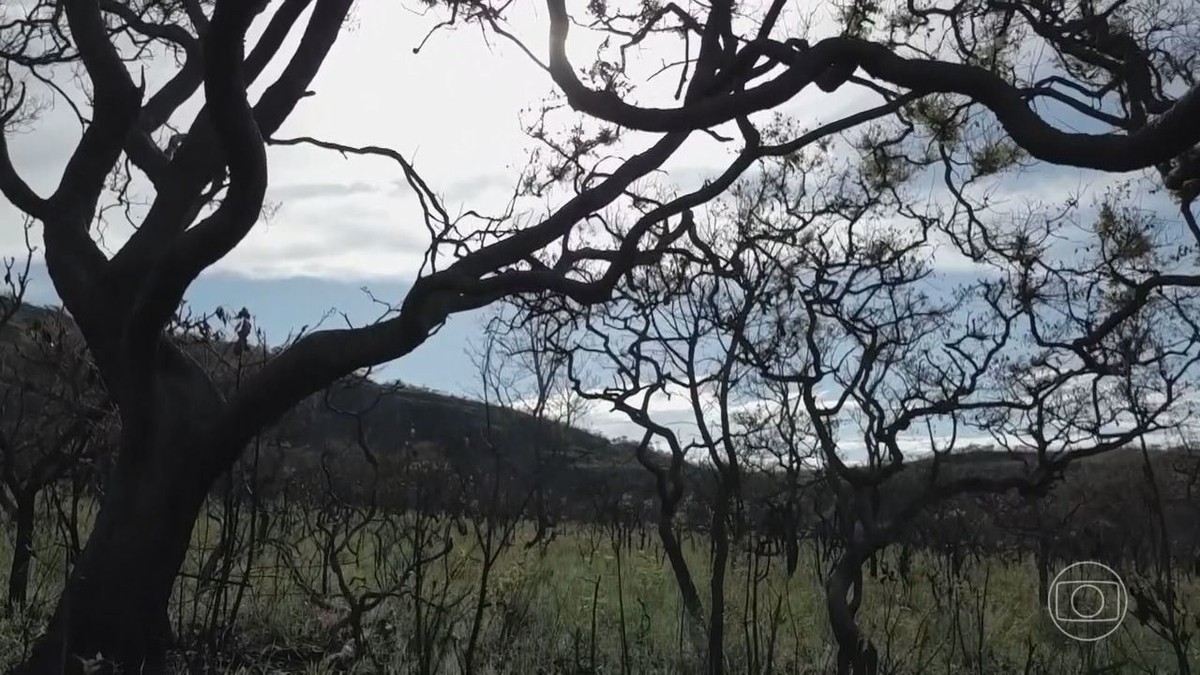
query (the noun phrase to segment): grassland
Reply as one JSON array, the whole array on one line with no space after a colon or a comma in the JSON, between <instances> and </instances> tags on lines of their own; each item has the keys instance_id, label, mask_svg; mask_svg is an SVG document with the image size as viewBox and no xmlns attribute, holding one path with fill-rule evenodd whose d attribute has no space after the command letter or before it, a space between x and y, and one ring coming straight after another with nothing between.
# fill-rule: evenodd
<instances>
[{"instance_id":1,"label":"grassland","mask_svg":"<svg viewBox=\"0 0 1200 675\"><path fill-rule=\"evenodd\" d=\"M316 673L677 673L698 672L701 660L669 566L653 531L595 526L561 526L552 540L525 546L535 536L532 524L483 519L461 522L427 516L372 513L368 510L304 509L291 505L254 514L213 505L197 525L192 549L172 605L171 617L179 642L174 655L178 672ZM1023 555L955 560L926 551L912 551L905 562L898 549L888 549L867 576L859 623L880 652L881 673L1177 673L1169 644L1130 613L1115 635L1095 643L1076 642L1059 633L1048 619L1032 562ZM751 554L747 539L733 557L726 584L725 660L732 673L829 673L834 671L834 646L825 617L822 572L828 561L813 542L804 546L795 574L786 575L780 558ZM21 657L61 588L66 549L61 523L46 522L38 531L29 605L0 618L0 671ZM1185 627L1200 635L1200 585L1194 577L1178 577L1177 593ZM706 600L710 576L708 542L698 534L683 537L691 569ZM8 537L0 540L0 560L10 559ZM1192 641L1190 661L1200 663L1200 644ZM85 503L81 520L84 530L92 510ZM1126 572L1127 584L1143 583L1134 572ZM486 570L486 598L478 601ZM49 503L44 517L55 519Z\"/></svg>"}]
</instances>

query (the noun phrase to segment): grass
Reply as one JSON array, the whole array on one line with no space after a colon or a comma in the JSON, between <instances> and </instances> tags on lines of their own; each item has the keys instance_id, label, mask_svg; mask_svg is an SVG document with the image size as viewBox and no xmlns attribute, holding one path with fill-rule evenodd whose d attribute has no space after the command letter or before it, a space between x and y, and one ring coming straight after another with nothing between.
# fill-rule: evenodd
<instances>
[{"instance_id":1,"label":"grass","mask_svg":"<svg viewBox=\"0 0 1200 675\"><path fill-rule=\"evenodd\" d=\"M258 521L253 556L245 545L251 529L247 512L227 513L215 503L196 526L193 547L171 603L172 623L182 643L175 656L179 672L314 673L352 672L463 673L486 550L499 550L491 570L474 660L476 673L697 673L701 655L693 647L675 581L653 532L633 532L617 547L610 530L580 526L561 527L553 541L526 548L534 530L524 522L512 526L507 547L486 546L486 532L438 518L305 510L293 505L274 505L266 525ZM968 559L956 572L949 558L914 551L904 575L898 550L890 550L878 558L877 574L867 574L859 624L879 649L883 672L964 674L1037 673L1170 673L1178 670L1168 644L1131 614L1114 635L1096 643L1079 643L1060 634L1047 617L1034 566L1027 557ZM733 559L726 584L725 653L729 672L831 673L835 655L826 617L818 549L806 545L794 575L786 575L779 559L751 556L743 545ZM29 607L0 617L0 671L18 660L48 613L62 584L64 559L56 516L48 510L39 532ZM708 544L700 535L685 537L687 558L708 609ZM1180 606L1192 634L1200 634L1200 585L1194 577L1179 579ZM235 528L241 537L224 585L212 581L225 576L209 555L220 546L222 528ZM351 606L378 591L388 596L353 625ZM1 581L6 582L9 538L0 539ZM344 590L327 562L331 555L342 572ZM1190 660L1200 664L1199 637L1192 642ZM1127 571L1126 583L1140 581ZM359 526L348 536L345 525Z\"/></svg>"}]
</instances>

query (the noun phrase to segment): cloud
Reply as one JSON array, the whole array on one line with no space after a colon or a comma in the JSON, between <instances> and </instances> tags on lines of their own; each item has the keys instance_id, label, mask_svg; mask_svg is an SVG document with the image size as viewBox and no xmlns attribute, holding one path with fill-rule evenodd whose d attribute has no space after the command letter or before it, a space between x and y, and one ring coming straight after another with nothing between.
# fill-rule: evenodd
<instances>
[{"instance_id":1,"label":"cloud","mask_svg":"<svg viewBox=\"0 0 1200 675\"><path fill-rule=\"evenodd\" d=\"M397 150L413 164L435 192L445 195L448 209L469 208L491 213L512 188L533 143L521 128L522 112L535 108L552 88L550 80L522 51L504 41L485 41L474 31L441 30L415 55L409 47L419 45L442 15L415 16L400 3L370 0L356 7L357 27L340 37L311 87L316 95L303 100L278 136L309 136L351 145L377 145ZM259 225L236 252L220 264L222 270L258 277L302 272L355 278L410 277L418 267L427 239L420 212L397 164L389 159L335 153L307 146L269 147L271 184L267 200L283 205L272 221ZM55 187L80 131L73 114L61 100L31 131L9 140L16 167L44 195ZM704 134L695 134L665 166L661 178L682 190L693 189L723 171L740 142L721 142ZM830 95L810 87L778 109L807 129L876 104L878 96L860 87L846 87ZM1062 170L1051 183L1044 175L1017 178L1004 186L1013 196L1056 197L1079 178L1079 171ZM509 29L538 53L543 48L548 20L535 6L513 6ZM21 247L19 213L0 202L0 246L8 255ZM676 107L672 77L659 77L639 89L639 103ZM579 66L597 55L599 37L583 29L573 32L567 47ZM663 50L647 42L635 68L657 70ZM958 271L971 267L944 247L935 258L937 266ZM152 86L165 80L171 66L155 60L147 69ZM644 147L651 136L629 132L623 137L625 150ZM281 70L275 62L253 90L260 93ZM111 252L129 233L116 227L106 243ZM832 32L831 18L822 16L813 34ZM776 111L755 114L755 121L767 121ZM730 123L720 131L736 138L736 128ZM185 107L194 113L197 100Z\"/></svg>"},{"instance_id":2,"label":"cloud","mask_svg":"<svg viewBox=\"0 0 1200 675\"><path fill-rule=\"evenodd\" d=\"M36 191L47 197L58 185L63 170L81 135L79 123L64 102L59 105L43 112L25 133L9 133L7 138L10 156L19 175Z\"/></svg>"},{"instance_id":3,"label":"cloud","mask_svg":"<svg viewBox=\"0 0 1200 675\"><path fill-rule=\"evenodd\" d=\"M623 414L597 406L587 414L583 426L609 438L628 438L636 441L641 439L645 432L644 428L631 421ZM690 409L657 410L651 405L652 419L657 423L670 427L677 435L682 443L701 442L694 416ZM978 430L967 428L961 428L951 436L949 429L937 428L933 439L942 449L953 440L955 451L961 451L973 445L989 447L995 445L995 439ZM858 463L867 461L867 450L862 434L850 429L839 435L837 453L847 462ZM932 452L928 433L907 432L898 436L897 443L908 458L915 458ZM706 452L702 447L689 452L689 461L706 461ZM665 448L665 443L655 438L655 446Z\"/></svg>"},{"instance_id":4,"label":"cloud","mask_svg":"<svg viewBox=\"0 0 1200 675\"><path fill-rule=\"evenodd\" d=\"M349 182L325 182L297 183L274 186L269 187L267 197L268 201L279 200L292 202L315 199L346 197L362 194L371 194L381 192L388 189L382 186L359 181Z\"/></svg>"},{"instance_id":5,"label":"cloud","mask_svg":"<svg viewBox=\"0 0 1200 675\"><path fill-rule=\"evenodd\" d=\"M298 275L351 279L410 279L415 275L429 242L415 199L372 192L346 199L318 198L303 201L301 205L285 202L267 223L260 223L233 253L219 263L215 268L228 273L238 273L255 278L278 278Z\"/></svg>"},{"instance_id":6,"label":"cloud","mask_svg":"<svg viewBox=\"0 0 1200 675\"><path fill-rule=\"evenodd\" d=\"M450 183L444 190L444 199L448 202L471 202L479 197L484 193L495 190L511 192L515 185L516 175L498 173L476 175ZM406 182L398 181L399 185L405 190L410 189Z\"/></svg>"}]
</instances>

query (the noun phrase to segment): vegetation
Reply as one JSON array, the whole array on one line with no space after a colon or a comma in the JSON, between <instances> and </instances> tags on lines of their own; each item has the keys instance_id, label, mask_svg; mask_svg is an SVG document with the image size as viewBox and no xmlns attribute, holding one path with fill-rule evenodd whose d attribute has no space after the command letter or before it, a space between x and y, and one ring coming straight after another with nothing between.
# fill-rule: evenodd
<instances>
[{"instance_id":1,"label":"vegetation","mask_svg":"<svg viewBox=\"0 0 1200 675\"><path fill-rule=\"evenodd\" d=\"M259 507L260 525L235 514L243 549L229 571L212 562L231 516L213 499L194 532L190 555L172 600L171 621L181 643L173 651L172 672L286 673L390 672L399 673L460 672L463 668L482 562L481 544L442 519L377 517L336 546L336 567L322 559L331 515L317 506L281 499ZM476 672L594 673L599 672L690 672L695 661L680 603L653 528L565 523L554 540L527 547L536 527L527 521L517 527L495 566L486 617L476 647ZM1051 624L1037 586L1036 560L1020 551L958 559L956 551L925 549L901 552L898 547L879 557L860 616L864 630L877 638L887 656L885 673L1087 673L1104 666L1112 672L1175 672L1171 647L1148 625L1131 620L1111 639L1094 646L1066 638ZM821 618L824 603L817 542L804 543L799 571L788 576L781 557L752 553L759 540L752 536L731 560L727 592L729 637L726 667L735 672L825 673L835 667L829 627ZM35 596L27 611L7 617L0 627L7 666L23 657L65 572L47 541L35 572ZM708 538L684 532L685 549L702 583L708 578ZM1200 580L1190 575L1181 592L1189 616L1200 614ZM417 544L426 558L420 570L410 569ZM365 513L336 512L357 526ZM387 594L383 602L372 604L373 592ZM444 536L454 540L454 548L443 550Z\"/></svg>"},{"instance_id":2,"label":"vegetation","mask_svg":"<svg viewBox=\"0 0 1200 675\"><path fill-rule=\"evenodd\" d=\"M658 532L654 481L645 468L624 463L634 449L510 408L355 379L308 401L257 443L207 498L171 601L171 672L296 673L373 672L691 672L706 656L695 641ZM1120 569L1132 592L1152 593L1162 561L1146 523L1155 518L1153 487L1164 504L1177 574L1181 637L1191 661L1200 608L1200 527L1196 526L1200 452L1185 447L1143 454L1132 448L1079 461L1053 491L1037 499L965 495L927 510L868 565L858 623L881 647L881 673L1088 673L1101 666L1121 672L1174 672L1174 644L1151 614L1132 617L1113 638L1095 646L1059 634L1045 610L1050 575L1074 559L1104 560ZM745 474L743 513L734 520L723 593L729 630L722 660L729 671L821 673L837 667L829 626L824 620L824 577L846 543L823 522L822 506L836 500L819 474L811 473L801 512L792 524L780 520L771 499L790 484L778 471ZM82 461L69 463L75 476L43 484L35 496L27 563L16 553L21 537L5 539L0 551L9 597L0 637L3 668L26 658L98 510L96 474ZM686 466L688 500L673 523L674 534L697 584L711 583L713 562L709 518L717 492L709 467ZM981 448L954 454L940 472L996 476L1015 470L1033 457ZM70 320L36 307L12 312L6 344L34 345L48 320L73 336ZM881 513L921 495L934 460L920 459L882 497ZM23 382L38 379L64 387L79 372L44 369L63 362L12 359ZM539 472L533 451L540 433L555 461ZM1148 457L1158 482L1134 481ZM458 449L467 419L479 424ZM104 660L90 660L91 672L107 672Z\"/></svg>"}]
</instances>

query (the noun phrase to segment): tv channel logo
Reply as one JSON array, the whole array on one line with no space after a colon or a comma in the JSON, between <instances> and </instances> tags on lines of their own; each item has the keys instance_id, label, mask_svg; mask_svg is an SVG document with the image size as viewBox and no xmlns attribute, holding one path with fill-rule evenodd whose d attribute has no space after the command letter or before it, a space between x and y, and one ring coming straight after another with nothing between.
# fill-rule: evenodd
<instances>
[{"instance_id":1,"label":"tv channel logo","mask_svg":"<svg viewBox=\"0 0 1200 675\"><path fill-rule=\"evenodd\" d=\"M1105 638L1117 630L1124 619L1129 607L1129 595L1121 577L1111 568L1101 563L1090 561L1081 561L1069 565L1060 571L1049 586L1047 608L1056 627L1067 636L1080 641L1092 642Z\"/></svg>"}]
</instances>

